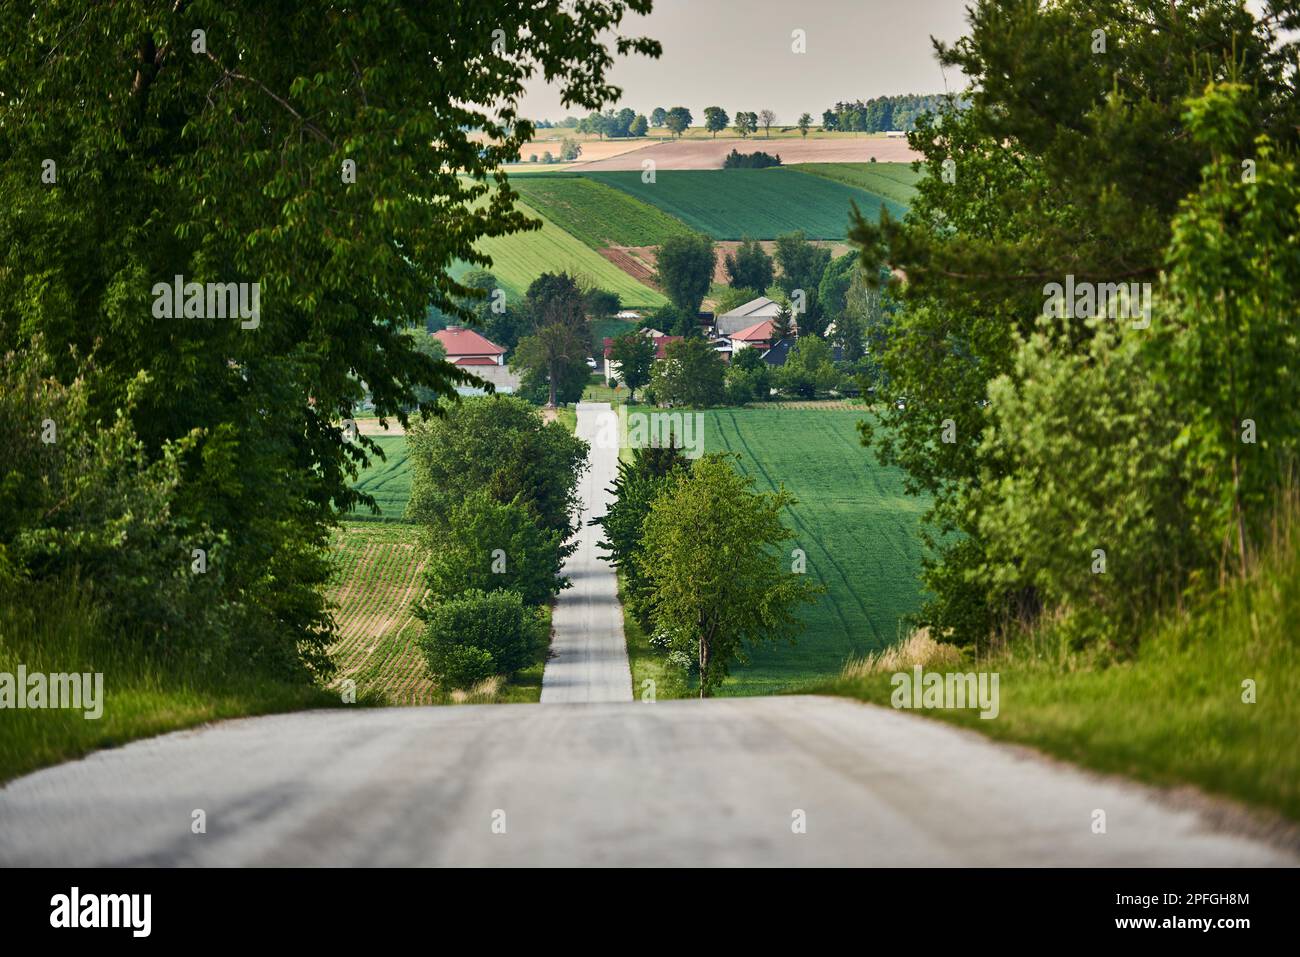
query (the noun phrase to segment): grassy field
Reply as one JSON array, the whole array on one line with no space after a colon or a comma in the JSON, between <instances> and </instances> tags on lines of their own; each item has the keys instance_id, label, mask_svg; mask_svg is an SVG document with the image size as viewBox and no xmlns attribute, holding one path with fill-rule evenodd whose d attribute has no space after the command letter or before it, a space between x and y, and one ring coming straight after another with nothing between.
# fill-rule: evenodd
<instances>
[{"instance_id":1,"label":"grassy field","mask_svg":"<svg viewBox=\"0 0 1300 957\"><path fill-rule=\"evenodd\" d=\"M408 461L406 439L405 435L391 436L384 435L372 437L384 452L386 458L382 461L372 453L370 466L362 471L353 485L355 489L374 496L381 510L380 516L372 515L368 509L359 509L350 518L360 521L397 521L402 519L410 493L411 473Z\"/></svg>"},{"instance_id":2,"label":"grassy field","mask_svg":"<svg viewBox=\"0 0 1300 957\"><path fill-rule=\"evenodd\" d=\"M1258 568L1253 578L1207 600L1201 607L1152 622L1141 634L1135 659L1118 662L1093 661L1063 645L1049 629L1013 643L1008 651L956 670L998 672L1000 709L997 719L981 720L973 711L931 710L916 713L956 723L999 739L1031 745L1056 756L1100 771L1125 775L1163 786L1189 784L1300 820L1300 645L1294 636L1300 616L1300 542L1294 539ZM888 705L891 692L889 673L831 681L819 690ZM1254 681L1256 702L1243 702L1243 681Z\"/></svg>"},{"instance_id":3,"label":"grassy field","mask_svg":"<svg viewBox=\"0 0 1300 957\"><path fill-rule=\"evenodd\" d=\"M541 230L483 239L477 248L491 258L493 264L489 268L502 284L511 298L522 298L531 282L545 272L566 271L583 281L618 294L623 305L630 308L656 308L668 302L665 297L637 281L575 237L524 204L517 204L529 217L542 219ZM450 271L459 279L474 266L461 261Z\"/></svg>"},{"instance_id":4,"label":"grassy field","mask_svg":"<svg viewBox=\"0 0 1300 957\"><path fill-rule=\"evenodd\" d=\"M795 538L787 546L806 552L807 572L829 589L803 616L807 627L795 645L764 646L755 653L749 665L735 669L720 693L731 695L774 693L837 674L847 659L894 643L902 634L901 617L918 609L921 599L918 577L922 553L918 522L927 502L904 494L900 472L877 465L871 453L860 445L855 424L868 413L861 409L715 409L704 413L705 449L739 453L738 468L755 478L757 491L771 491L781 482L799 501L786 517Z\"/></svg>"},{"instance_id":5,"label":"grassy field","mask_svg":"<svg viewBox=\"0 0 1300 957\"><path fill-rule=\"evenodd\" d=\"M788 169L821 177L882 196L902 206L909 206L916 192L915 185L925 174L920 171L913 171L910 163L808 163L790 165Z\"/></svg>"},{"instance_id":6,"label":"grassy field","mask_svg":"<svg viewBox=\"0 0 1300 957\"><path fill-rule=\"evenodd\" d=\"M622 246L658 245L675 235L687 234L690 230L680 221L622 191L592 179L573 175L526 176L511 176L511 185L517 189L527 203L553 223L594 249L617 245Z\"/></svg>"},{"instance_id":7,"label":"grassy field","mask_svg":"<svg viewBox=\"0 0 1300 957\"><path fill-rule=\"evenodd\" d=\"M744 238L770 239L801 229L809 238L843 240L847 233L851 201L869 218L877 218L883 205L898 219L906 212L904 206L883 196L833 180L786 169L759 170L693 170L659 171L655 183L643 183L639 172L595 172L583 175L618 188L716 239L737 240Z\"/></svg>"},{"instance_id":8,"label":"grassy field","mask_svg":"<svg viewBox=\"0 0 1300 957\"><path fill-rule=\"evenodd\" d=\"M546 649L540 649L536 661L510 681L497 683L473 696L443 692L435 687L428 673L425 658L416 643L422 624L411 611L423 592L423 562L420 555L417 527L408 523L345 523L338 535L334 551L336 573L330 592L340 636L330 652L339 669L333 685L336 690L343 679L354 679L358 695L393 705L429 705L473 701L477 703L538 702Z\"/></svg>"}]
</instances>

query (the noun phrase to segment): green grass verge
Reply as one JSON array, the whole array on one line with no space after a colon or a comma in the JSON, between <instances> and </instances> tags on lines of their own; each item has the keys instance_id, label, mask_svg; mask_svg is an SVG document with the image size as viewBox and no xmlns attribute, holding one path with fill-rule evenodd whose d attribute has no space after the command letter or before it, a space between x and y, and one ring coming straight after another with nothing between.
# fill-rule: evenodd
<instances>
[{"instance_id":1,"label":"green grass verge","mask_svg":"<svg viewBox=\"0 0 1300 957\"><path fill-rule=\"evenodd\" d=\"M879 195L903 206L909 206L916 193L915 185L925 174L920 171L913 171L910 163L805 163L791 165L785 168L804 173L818 176Z\"/></svg>"},{"instance_id":2,"label":"green grass verge","mask_svg":"<svg viewBox=\"0 0 1300 957\"><path fill-rule=\"evenodd\" d=\"M669 667L663 654L649 644L648 637L624 602L626 583L621 571L618 575L618 593L622 611L624 633L631 671L634 700L641 701L647 690L646 681L653 682L653 693L656 700L691 697L694 693L687 680L679 669Z\"/></svg>"},{"instance_id":3,"label":"green grass verge","mask_svg":"<svg viewBox=\"0 0 1300 957\"><path fill-rule=\"evenodd\" d=\"M638 246L659 245L673 236L689 234L690 230L680 221L656 208L604 183L572 174L511 176L510 182L528 204L555 224L593 249L615 246Z\"/></svg>"},{"instance_id":4,"label":"green grass verge","mask_svg":"<svg viewBox=\"0 0 1300 957\"><path fill-rule=\"evenodd\" d=\"M971 728L997 739L1029 745L1077 764L1163 786L1187 784L1300 820L1300 645L1295 640L1295 623L1300 620L1300 548L1265 563L1254 578L1212 598L1190 614L1171 615L1153 623L1143 635L1136 658L1122 663L1094 664L1055 645L1051 632L1013 644L1011 651L969 668L1000 673L1000 713L996 719L982 721L974 712L932 710L919 713ZM854 680L832 680L816 690L888 705L891 690L887 674ZM1243 681L1255 682L1256 704L1243 703Z\"/></svg>"},{"instance_id":5,"label":"green grass verge","mask_svg":"<svg viewBox=\"0 0 1300 957\"><path fill-rule=\"evenodd\" d=\"M637 281L584 243L526 205L519 202L518 207L529 216L542 220L542 229L480 240L477 248L492 259L490 270L503 285L511 300L521 299L532 281L543 273L565 271L583 281L618 294L625 307L655 309L667 303L666 297ZM450 271L458 280L476 266L458 261Z\"/></svg>"},{"instance_id":6,"label":"green grass verge","mask_svg":"<svg viewBox=\"0 0 1300 957\"><path fill-rule=\"evenodd\" d=\"M782 168L762 170L659 170L654 183L644 183L639 172L601 172L581 174L619 189L658 208L693 228L719 240L770 239L801 229L810 239L846 239L852 201L868 219L878 219L883 206L897 219L905 214L905 206L878 194L832 180Z\"/></svg>"},{"instance_id":7,"label":"green grass verge","mask_svg":"<svg viewBox=\"0 0 1300 957\"><path fill-rule=\"evenodd\" d=\"M20 663L29 673L103 673L102 714L98 719L86 719L84 709L6 709L0 722L0 783L35 770L138 739L201 725L216 720L316 708L343 706L339 696L313 686L285 684L250 676L228 675L217 681L201 669L158 660L128 642L105 640L98 627L93 606L79 589L35 586L40 594L29 594L23 608L12 602L0 603L0 672L16 675Z\"/></svg>"}]
</instances>

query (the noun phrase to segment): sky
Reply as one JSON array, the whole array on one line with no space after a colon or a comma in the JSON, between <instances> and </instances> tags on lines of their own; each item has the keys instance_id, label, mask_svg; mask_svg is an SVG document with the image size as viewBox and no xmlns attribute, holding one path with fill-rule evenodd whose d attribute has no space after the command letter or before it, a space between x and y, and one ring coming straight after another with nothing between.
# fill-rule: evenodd
<instances>
[{"instance_id":1,"label":"sky","mask_svg":"<svg viewBox=\"0 0 1300 957\"><path fill-rule=\"evenodd\" d=\"M964 33L966 0L657 0L650 16L627 16L620 31L626 35L644 35L659 40L665 50L658 60L642 56L617 57L610 79L625 90L620 105L648 114L655 107L688 106L699 125L705 106L719 105L727 111L774 109L778 123L793 124L805 110L816 119L836 101L905 93L936 93L963 88L961 72L941 69L934 56L930 36L951 42ZM537 78L528 86L520 112L536 121L586 113L580 108L563 108L558 89ZM792 53L792 32L798 28L806 34L806 53Z\"/></svg>"}]
</instances>

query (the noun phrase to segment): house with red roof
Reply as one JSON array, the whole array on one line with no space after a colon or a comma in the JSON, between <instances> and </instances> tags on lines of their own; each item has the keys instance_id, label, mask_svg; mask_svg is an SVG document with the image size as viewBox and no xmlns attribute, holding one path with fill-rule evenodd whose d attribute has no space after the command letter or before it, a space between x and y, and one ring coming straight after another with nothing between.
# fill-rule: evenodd
<instances>
[{"instance_id":1,"label":"house with red roof","mask_svg":"<svg viewBox=\"0 0 1300 957\"><path fill-rule=\"evenodd\" d=\"M446 349L448 361L459 366L473 366L504 365L506 349L492 342L473 330L457 325L450 325L445 328L432 334Z\"/></svg>"},{"instance_id":2,"label":"house with red roof","mask_svg":"<svg viewBox=\"0 0 1300 957\"><path fill-rule=\"evenodd\" d=\"M773 344L775 323L773 319L764 319L756 323L733 333L727 337L731 341L733 354L744 348L758 348L764 352Z\"/></svg>"},{"instance_id":3,"label":"house with red roof","mask_svg":"<svg viewBox=\"0 0 1300 957\"><path fill-rule=\"evenodd\" d=\"M493 383L498 392L513 392L519 386L519 377L505 365L506 349L492 342L473 330L457 325L451 325L431 335L446 348L448 361L485 381ZM458 387L458 391L466 392L464 388Z\"/></svg>"},{"instance_id":4,"label":"house with red roof","mask_svg":"<svg viewBox=\"0 0 1300 957\"><path fill-rule=\"evenodd\" d=\"M641 332L652 340L656 346L655 361L662 361L666 356L666 347L674 342L679 341L684 337L665 335L653 329L646 329ZM613 338L605 337L603 341L604 371L604 376L606 380L619 378L619 364L611 359Z\"/></svg>"}]
</instances>

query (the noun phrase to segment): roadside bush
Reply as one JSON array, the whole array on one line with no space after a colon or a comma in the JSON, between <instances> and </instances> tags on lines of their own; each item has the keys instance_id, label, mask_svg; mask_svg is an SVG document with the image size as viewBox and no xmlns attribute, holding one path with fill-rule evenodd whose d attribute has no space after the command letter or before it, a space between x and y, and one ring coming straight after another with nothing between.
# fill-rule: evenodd
<instances>
[{"instance_id":1,"label":"roadside bush","mask_svg":"<svg viewBox=\"0 0 1300 957\"><path fill-rule=\"evenodd\" d=\"M430 537L430 555L425 577L433 596L446 598L471 589L485 591L514 590L530 605L545 604L570 583L562 575L562 543L559 533L539 526L519 497L509 503L496 502L486 490L477 490L451 508L445 529Z\"/></svg>"},{"instance_id":2,"label":"roadside bush","mask_svg":"<svg viewBox=\"0 0 1300 957\"><path fill-rule=\"evenodd\" d=\"M419 608L416 614L427 624L419 643L433 675L444 688L468 688L493 675L511 675L533 663L538 649L546 640L544 619L540 613L526 606L518 593L511 591L484 592L478 589L470 589L457 596L432 606Z\"/></svg>"}]
</instances>

